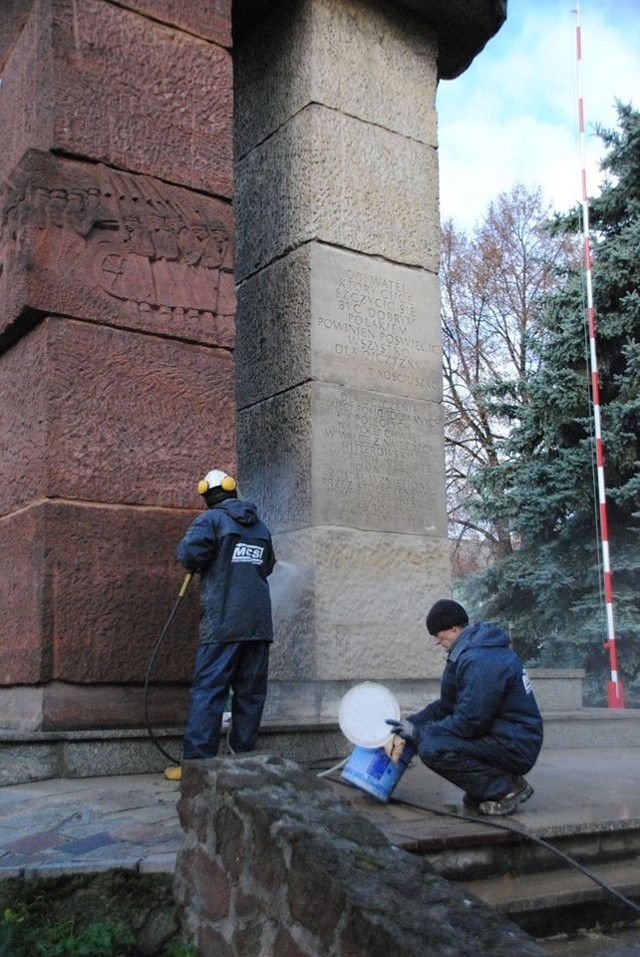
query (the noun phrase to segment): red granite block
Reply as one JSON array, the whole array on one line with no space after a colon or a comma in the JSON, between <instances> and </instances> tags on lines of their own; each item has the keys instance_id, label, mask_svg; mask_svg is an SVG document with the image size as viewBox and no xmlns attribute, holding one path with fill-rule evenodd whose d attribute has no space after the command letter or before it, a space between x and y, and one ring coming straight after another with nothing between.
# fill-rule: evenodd
<instances>
[{"instance_id":1,"label":"red granite block","mask_svg":"<svg viewBox=\"0 0 640 957\"><path fill-rule=\"evenodd\" d=\"M54 55L55 92L54 147L75 155L88 156L125 169L135 170L222 196L232 196L233 132L232 58L226 50L101 0L85 0L81 5L70 0L53 0L52 38Z\"/></svg>"},{"instance_id":2,"label":"red granite block","mask_svg":"<svg viewBox=\"0 0 640 957\"><path fill-rule=\"evenodd\" d=\"M122 0L121 5L214 42L227 47L231 47L231 0Z\"/></svg>"},{"instance_id":3,"label":"red granite block","mask_svg":"<svg viewBox=\"0 0 640 957\"><path fill-rule=\"evenodd\" d=\"M48 585L44 572L45 558L44 540L45 510L41 507L21 511L11 518L0 519L0 605L2 612L0 619L0 681L1 685L22 684L35 684L51 674L52 649L43 626L44 619L50 617Z\"/></svg>"},{"instance_id":4,"label":"red granite block","mask_svg":"<svg viewBox=\"0 0 640 957\"><path fill-rule=\"evenodd\" d=\"M0 192L0 338L14 338L29 317L39 313L56 313L229 348L234 347L233 220L231 204L145 177L116 171L100 165L75 162L32 150L23 157Z\"/></svg>"},{"instance_id":5,"label":"red granite block","mask_svg":"<svg viewBox=\"0 0 640 957\"><path fill-rule=\"evenodd\" d=\"M0 124L7 147L0 161L0 179L8 174L28 148L56 150L108 164L123 169L145 173L227 198L232 197L233 129L232 59L228 50L129 9L99 0L53 0L35 4L5 63L0 111Z\"/></svg>"},{"instance_id":6,"label":"red granite block","mask_svg":"<svg viewBox=\"0 0 640 957\"><path fill-rule=\"evenodd\" d=\"M41 503L0 520L0 596L4 613L0 622L0 684L41 683L54 679L82 684L140 683L146 674L149 658L165 622L176 601L185 574L175 561L175 549L194 512L60 503ZM197 633L198 589L195 582L180 604L163 652L158 656L155 678L160 681L184 682L190 679Z\"/></svg>"},{"instance_id":7,"label":"red granite block","mask_svg":"<svg viewBox=\"0 0 640 957\"><path fill-rule=\"evenodd\" d=\"M144 690L141 684L103 684L83 685L51 680L42 690L42 723L44 729L142 727L145 723ZM197 623L194 619L193 597L179 611L158 654L151 673L147 699L147 716L153 728L184 726L189 706L189 688L187 682L191 674L191 658L195 657L197 642ZM179 670L184 677L184 685L176 685L176 650L178 654Z\"/></svg>"},{"instance_id":8,"label":"red granite block","mask_svg":"<svg viewBox=\"0 0 640 957\"><path fill-rule=\"evenodd\" d=\"M3 414L0 418L0 447L3 451L3 481L0 485L0 515L38 499L55 497L92 502L199 509L201 502L196 490L197 482L210 468L219 467L235 472L235 409L233 363L229 352L79 321L48 318L0 357L0 380L3 397Z\"/></svg>"},{"instance_id":9,"label":"red granite block","mask_svg":"<svg viewBox=\"0 0 640 957\"><path fill-rule=\"evenodd\" d=\"M17 9L8 15L3 9L5 5L0 3L0 10L3 10L0 29L2 52L2 95L0 99L0 129L2 133L2 147L0 151L0 182L5 182L28 148L48 150L52 143L51 71L50 29L47 25L51 18L42 9L43 5L31 3L17 5Z\"/></svg>"}]
</instances>

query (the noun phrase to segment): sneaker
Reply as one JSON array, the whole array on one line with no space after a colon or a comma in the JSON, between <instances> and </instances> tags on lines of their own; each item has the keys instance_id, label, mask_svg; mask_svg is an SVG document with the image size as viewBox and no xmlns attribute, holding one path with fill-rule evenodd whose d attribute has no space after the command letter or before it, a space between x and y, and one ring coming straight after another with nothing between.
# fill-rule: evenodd
<instances>
[{"instance_id":1,"label":"sneaker","mask_svg":"<svg viewBox=\"0 0 640 957\"><path fill-rule=\"evenodd\" d=\"M180 781L182 776L182 770L181 766L172 766L165 769L164 773L164 777L168 780L176 781Z\"/></svg>"},{"instance_id":2,"label":"sneaker","mask_svg":"<svg viewBox=\"0 0 640 957\"><path fill-rule=\"evenodd\" d=\"M481 802L478 808L481 814L489 816L506 816L515 812L519 804L529 799L534 792L533 789L523 777L519 777L516 782L514 790L508 793L499 800L490 800Z\"/></svg>"}]
</instances>

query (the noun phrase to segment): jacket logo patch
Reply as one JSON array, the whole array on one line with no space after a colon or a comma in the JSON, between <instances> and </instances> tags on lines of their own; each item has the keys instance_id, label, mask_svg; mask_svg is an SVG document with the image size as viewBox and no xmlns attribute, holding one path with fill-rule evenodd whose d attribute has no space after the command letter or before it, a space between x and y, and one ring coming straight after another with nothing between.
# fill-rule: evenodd
<instances>
[{"instance_id":1,"label":"jacket logo patch","mask_svg":"<svg viewBox=\"0 0 640 957\"><path fill-rule=\"evenodd\" d=\"M533 692L533 688L531 682L525 668L524 670L523 668L522 679L526 694L530 694Z\"/></svg>"},{"instance_id":2,"label":"jacket logo patch","mask_svg":"<svg viewBox=\"0 0 640 957\"><path fill-rule=\"evenodd\" d=\"M262 564L263 559L264 547L239 543L235 546L231 560L234 563L241 563L248 562L254 564Z\"/></svg>"}]
</instances>

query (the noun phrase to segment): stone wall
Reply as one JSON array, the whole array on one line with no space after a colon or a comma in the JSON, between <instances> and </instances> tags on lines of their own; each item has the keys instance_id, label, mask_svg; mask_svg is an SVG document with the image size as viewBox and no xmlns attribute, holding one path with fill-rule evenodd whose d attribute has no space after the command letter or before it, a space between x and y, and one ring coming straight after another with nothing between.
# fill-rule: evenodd
<instances>
[{"instance_id":1,"label":"stone wall","mask_svg":"<svg viewBox=\"0 0 640 957\"><path fill-rule=\"evenodd\" d=\"M0 442L3 469L0 496L0 685L25 688L20 709L3 709L4 725L26 730L128 726L142 723L141 686L150 652L180 588L183 573L175 561L175 546L200 504L196 481L213 465L235 471L234 276L231 0L126 0L118 4L97 0L11 0L0 13L0 126L3 131L0 171ZM170 654L160 657L156 677L175 684L189 680L197 631L196 588L187 597L178 626L193 641L174 641ZM183 719L182 696L169 693L154 697L156 723Z\"/></svg>"},{"instance_id":2,"label":"stone wall","mask_svg":"<svg viewBox=\"0 0 640 957\"><path fill-rule=\"evenodd\" d=\"M200 957L258 957L263 954L292 957L424 957L428 954L452 957L543 957L544 952L514 925L500 920L480 901L436 875L422 859L392 847L375 827L358 816L349 803L335 796L329 784L292 762L269 755L185 763L179 811L186 839L177 861L175 891L186 936L195 941Z\"/></svg>"},{"instance_id":3,"label":"stone wall","mask_svg":"<svg viewBox=\"0 0 640 957\"><path fill-rule=\"evenodd\" d=\"M304 572L299 603L279 612L271 675L277 703L287 700L289 714L317 717L335 712L344 683L374 677L400 683L438 676L440 657L423 655L423 608L448 586L442 431L438 283L439 232L435 95L438 79L459 74L503 22L506 0L242 0L6 0L0 3L0 385L4 408L0 423L0 708L6 728L29 731L138 726L143 719L141 686L150 652L182 582L174 547L200 503L195 482L213 465L237 472L276 533L278 553ZM155 696L154 723L181 723L197 628L197 589L190 590L177 627L193 641L173 644L156 669L167 693ZM235 341L235 280L239 281L238 352ZM232 200L239 215L237 271Z\"/></svg>"}]
</instances>

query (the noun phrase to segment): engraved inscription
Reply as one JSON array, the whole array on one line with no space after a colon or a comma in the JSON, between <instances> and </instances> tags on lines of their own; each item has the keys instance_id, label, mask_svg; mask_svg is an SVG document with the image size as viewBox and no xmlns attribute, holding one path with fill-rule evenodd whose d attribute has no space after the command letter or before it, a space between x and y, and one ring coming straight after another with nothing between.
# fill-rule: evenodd
<instances>
[{"instance_id":1,"label":"engraved inscription","mask_svg":"<svg viewBox=\"0 0 640 957\"><path fill-rule=\"evenodd\" d=\"M398 528L398 522L415 531L436 532L444 494L441 465L442 449L442 421L438 405L353 390L332 389L316 394L314 411L322 450L318 478L326 501L341 502L357 522L357 512L365 514L374 524L365 527L383 527Z\"/></svg>"},{"instance_id":2,"label":"engraved inscription","mask_svg":"<svg viewBox=\"0 0 640 957\"><path fill-rule=\"evenodd\" d=\"M397 392L407 391L427 398L438 398L441 389L439 328L436 322L429 323L427 311L427 289L423 273L412 273L408 268L372 264L364 266L352 255L323 251L319 257L323 274L318 285L320 293L314 306L313 322L321 336L322 350L334 368L357 368L367 379L367 384L384 392L393 383Z\"/></svg>"}]
</instances>

